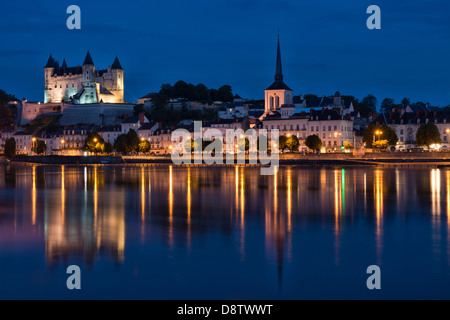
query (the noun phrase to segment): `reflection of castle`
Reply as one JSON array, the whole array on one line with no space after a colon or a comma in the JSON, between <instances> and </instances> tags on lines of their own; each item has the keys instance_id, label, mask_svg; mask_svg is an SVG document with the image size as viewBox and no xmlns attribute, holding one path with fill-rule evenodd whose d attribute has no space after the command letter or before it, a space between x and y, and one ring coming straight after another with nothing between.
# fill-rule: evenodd
<instances>
[{"instance_id":1,"label":"reflection of castle","mask_svg":"<svg viewBox=\"0 0 450 320\"><path fill-rule=\"evenodd\" d=\"M124 78L123 80L124 71L117 57L115 59L112 65L105 70L96 70L94 63L88 50L86 57L82 66L68 67L66 61L63 61L62 66L50 55L47 63L44 68L45 72L45 80L44 103L52 103L67 102L72 99L74 104L82 104L97 103L101 101L108 103L123 103L124 97Z\"/></svg>"},{"instance_id":2,"label":"reflection of castle","mask_svg":"<svg viewBox=\"0 0 450 320\"><path fill-rule=\"evenodd\" d=\"M83 257L88 265L92 265L98 252L105 252L119 262L124 259L125 236L125 220L124 199L120 196L103 200L99 195L98 189L101 183L96 167L89 175L86 167L84 176L85 182L84 209L80 211L70 211L71 203L80 202L78 198L68 198L68 190L77 185L80 177L74 174L65 174L63 166L59 194L54 198L56 202L51 204L52 209L46 210L45 216L46 232L45 236L47 261L51 266L61 259L65 260L69 257Z\"/></svg>"}]
</instances>

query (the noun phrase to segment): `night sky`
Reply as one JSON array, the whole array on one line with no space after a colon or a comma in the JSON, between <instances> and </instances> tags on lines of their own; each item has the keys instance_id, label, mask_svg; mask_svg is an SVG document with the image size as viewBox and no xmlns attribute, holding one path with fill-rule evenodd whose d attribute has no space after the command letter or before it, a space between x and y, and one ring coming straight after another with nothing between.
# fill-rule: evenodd
<instances>
[{"instance_id":1,"label":"night sky","mask_svg":"<svg viewBox=\"0 0 450 320\"><path fill-rule=\"evenodd\" d=\"M446 0L379 0L375 1L353 0L346 1L324 0L307 1L269 0L207 0L87 1L83 0L61 1L18 1L0 2L0 88L15 95L20 99L43 100L43 68L50 53L62 63L64 57L69 66L81 65L89 48L96 67L103 69L112 64L117 54L125 71L125 100L131 102L148 93L158 91L163 83L174 83L179 79L196 84L201 83L215 88L227 83L232 86L233 92L250 99L263 99L264 90L272 83L275 70L277 32L279 28L285 81L297 94L331 95L336 91L361 98L370 93L374 94L380 102L385 97L394 98L397 103L404 97L443 106L450 105L450 2ZM372 4L380 5L382 12L382 30L368 30L366 8ZM81 7L81 30L68 30L66 9L71 3Z\"/></svg>"}]
</instances>

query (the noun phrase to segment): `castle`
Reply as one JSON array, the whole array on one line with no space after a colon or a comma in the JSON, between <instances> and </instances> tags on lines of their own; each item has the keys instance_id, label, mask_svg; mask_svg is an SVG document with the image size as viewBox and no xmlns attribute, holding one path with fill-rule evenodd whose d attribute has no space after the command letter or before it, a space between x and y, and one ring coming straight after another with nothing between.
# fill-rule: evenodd
<instances>
[{"instance_id":1,"label":"castle","mask_svg":"<svg viewBox=\"0 0 450 320\"><path fill-rule=\"evenodd\" d=\"M71 102L74 104L90 104L102 102L106 103L124 103L124 71L117 57L115 59L112 65L108 66L106 70L96 70L94 63L88 50L83 66L68 67L65 58L61 67L51 54L44 68L45 78L44 103L52 103Z\"/></svg>"}]
</instances>

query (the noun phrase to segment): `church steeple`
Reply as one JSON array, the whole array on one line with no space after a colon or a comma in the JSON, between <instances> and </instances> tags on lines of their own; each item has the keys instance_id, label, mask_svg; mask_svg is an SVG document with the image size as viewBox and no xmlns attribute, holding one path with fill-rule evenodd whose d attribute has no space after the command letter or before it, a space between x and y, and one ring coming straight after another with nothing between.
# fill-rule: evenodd
<instances>
[{"instance_id":1,"label":"church steeple","mask_svg":"<svg viewBox=\"0 0 450 320\"><path fill-rule=\"evenodd\" d=\"M279 36L278 34L278 38L277 55L276 68L275 81L283 81L282 67L281 58L281 54L280 45Z\"/></svg>"}]
</instances>

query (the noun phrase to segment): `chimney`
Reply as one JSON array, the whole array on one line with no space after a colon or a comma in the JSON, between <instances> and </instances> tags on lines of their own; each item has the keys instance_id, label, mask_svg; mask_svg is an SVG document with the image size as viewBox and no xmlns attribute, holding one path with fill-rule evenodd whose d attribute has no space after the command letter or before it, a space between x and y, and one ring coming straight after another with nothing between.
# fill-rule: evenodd
<instances>
[{"instance_id":1,"label":"chimney","mask_svg":"<svg viewBox=\"0 0 450 320\"><path fill-rule=\"evenodd\" d=\"M139 121L142 126L145 122L145 115L142 111L140 114L139 112Z\"/></svg>"}]
</instances>

